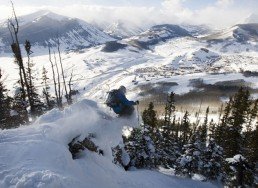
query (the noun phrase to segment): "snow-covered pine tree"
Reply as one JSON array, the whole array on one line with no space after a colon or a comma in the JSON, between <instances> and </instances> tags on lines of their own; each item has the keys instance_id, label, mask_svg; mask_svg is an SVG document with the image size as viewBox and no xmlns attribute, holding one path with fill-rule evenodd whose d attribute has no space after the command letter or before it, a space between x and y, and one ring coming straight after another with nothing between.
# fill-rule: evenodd
<instances>
[{"instance_id":1,"label":"snow-covered pine tree","mask_svg":"<svg viewBox=\"0 0 258 188\"><path fill-rule=\"evenodd\" d=\"M20 87L16 88L13 100L12 101L12 109L11 113L12 119L11 117L12 124L16 127L20 126L21 125L29 122L28 113L27 109L28 105L26 101L24 101L22 95L23 95L22 90L22 88L18 88Z\"/></svg>"},{"instance_id":2,"label":"snow-covered pine tree","mask_svg":"<svg viewBox=\"0 0 258 188\"><path fill-rule=\"evenodd\" d=\"M201 145L200 139L198 135L199 134L193 134L191 138L187 144L183 146L183 150L182 155L178 158L176 162L176 166L175 170L176 174L191 177L195 176L193 175L195 174L200 174L202 171L204 163L203 158L203 151Z\"/></svg>"},{"instance_id":3,"label":"snow-covered pine tree","mask_svg":"<svg viewBox=\"0 0 258 188\"><path fill-rule=\"evenodd\" d=\"M226 174L225 180L225 185L229 187L255 187L254 176L255 178L255 166L250 166L248 160L240 154L236 154L233 158L227 158L224 166L224 170Z\"/></svg>"},{"instance_id":4,"label":"snow-covered pine tree","mask_svg":"<svg viewBox=\"0 0 258 188\"><path fill-rule=\"evenodd\" d=\"M158 161L158 155L156 154L155 145L150 135L151 133L149 132L153 129L148 125L143 126L139 128L133 128L130 135L126 138L125 136L124 139L124 148L126 152L130 157L130 166L133 166L137 168L152 168L156 167Z\"/></svg>"},{"instance_id":5,"label":"snow-covered pine tree","mask_svg":"<svg viewBox=\"0 0 258 188\"><path fill-rule=\"evenodd\" d=\"M210 138L207 146L204 150L202 157L203 161L203 166L201 170L201 174L205 176L208 179L214 180L216 179L220 179L222 176L222 169L224 160L223 155L223 148L216 144L215 140L212 138Z\"/></svg>"}]
</instances>

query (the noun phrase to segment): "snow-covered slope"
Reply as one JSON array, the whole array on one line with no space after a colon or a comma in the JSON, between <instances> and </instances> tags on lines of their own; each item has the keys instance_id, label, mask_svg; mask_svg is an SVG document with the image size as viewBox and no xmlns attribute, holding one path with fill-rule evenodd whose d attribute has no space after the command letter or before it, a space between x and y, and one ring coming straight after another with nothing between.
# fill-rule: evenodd
<instances>
[{"instance_id":1,"label":"snow-covered slope","mask_svg":"<svg viewBox=\"0 0 258 188\"><path fill-rule=\"evenodd\" d=\"M104 43L115 39L91 25L81 20L67 17L59 15L49 11L40 11L29 15L23 16L19 18L20 22L19 39L22 44L26 40L30 40L31 44L45 47L49 45L55 46L57 42L57 38L59 38L61 43L64 48L69 49L79 49ZM0 29L0 34L3 45L1 45L3 50L10 50L9 46L11 41L10 34L6 26L2 26Z\"/></svg>"},{"instance_id":2,"label":"snow-covered slope","mask_svg":"<svg viewBox=\"0 0 258 188\"><path fill-rule=\"evenodd\" d=\"M113 158L112 156L111 147L116 146L122 139L122 134L124 126L135 126L134 120L118 119L110 119L112 120L103 119L105 112L94 101L84 100L66 109L62 112L54 109L41 117L33 125L21 127L13 130L0 130L0 188L7 188L15 187L24 188L32 188L36 187L47 188L69 188L73 187L80 188L154 188L158 187L167 188L175 187L179 188L198 187L198 188L217 187L213 184L185 179L176 177L168 173L166 175L156 171L144 170L137 170L125 171L120 167L112 163ZM79 159L73 160L71 154L68 149L68 143L76 136L81 135L82 138L90 133L94 133L95 137L94 141L100 148L104 150L104 156L93 153L87 150L83 151Z\"/></svg>"},{"instance_id":3,"label":"snow-covered slope","mask_svg":"<svg viewBox=\"0 0 258 188\"><path fill-rule=\"evenodd\" d=\"M212 32L211 28L210 28L206 25L196 25L182 24L184 25L180 25L183 29L187 30L192 36L194 36L198 37L210 34Z\"/></svg>"},{"instance_id":4,"label":"snow-covered slope","mask_svg":"<svg viewBox=\"0 0 258 188\"><path fill-rule=\"evenodd\" d=\"M227 40L234 40L238 42L242 42L244 43L250 41L258 41L258 24L256 23L248 24L239 24L234 26L230 28L214 34L209 35L203 38L203 39L211 41L216 41L223 42Z\"/></svg>"},{"instance_id":5,"label":"snow-covered slope","mask_svg":"<svg viewBox=\"0 0 258 188\"><path fill-rule=\"evenodd\" d=\"M126 24L122 22L118 21L118 22L113 23L107 26L104 30L104 32L105 32L112 36L116 38L126 38L134 36L139 34L143 32L144 30L138 26L132 23L128 23L128 21Z\"/></svg>"},{"instance_id":6,"label":"snow-covered slope","mask_svg":"<svg viewBox=\"0 0 258 188\"><path fill-rule=\"evenodd\" d=\"M170 39L180 37L189 37L191 36L189 32L186 30L177 25L165 24L161 25L157 25L152 27L146 31L137 36L133 37L129 39L128 40L131 45L136 46L139 48L148 49L150 46L155 45L161 42L164 42Z\"/></svg>"},{"instance_id":7,"label":"snow-covered slope","mask_svg":"<svg viewBox=\"0 0 258 188\"><path fill-rule=\"evenodd\" d=\"M258 23L258 14L251 14L242 22L246 24L253 23Z\"/></svg>"}]
</instances>

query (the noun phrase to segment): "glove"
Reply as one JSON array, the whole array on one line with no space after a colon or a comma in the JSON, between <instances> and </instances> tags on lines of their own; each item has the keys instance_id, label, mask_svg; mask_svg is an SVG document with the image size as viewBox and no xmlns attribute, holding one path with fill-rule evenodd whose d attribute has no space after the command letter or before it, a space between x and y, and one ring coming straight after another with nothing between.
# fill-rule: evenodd
<instances>
[{"instance_id":1,"label":"glove","mask_svg":"<svg viewBox=\"0 0 258 188\"><path fill-rule=\"evenodd\" d=\"M139 103L138 99L136 102L135 100L135 104L138 105Z\"/></svg>"}]
</instances>

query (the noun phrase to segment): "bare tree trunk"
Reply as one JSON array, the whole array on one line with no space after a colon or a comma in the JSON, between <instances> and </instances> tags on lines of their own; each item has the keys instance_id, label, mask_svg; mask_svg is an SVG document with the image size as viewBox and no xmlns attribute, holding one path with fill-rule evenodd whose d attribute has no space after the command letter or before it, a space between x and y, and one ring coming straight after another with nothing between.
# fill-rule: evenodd
<instances>
[{"instance_id":1,"label":"bare tree trunk","mask_svg":"<svg viewBox=\"0 0 258 188\"><path fill-rule=\"evenodd\" d=\"M57 90L56 75L55 77L54 65L51 58L51 54L50 47L49 48L49 60L51 64L52 70L53 79L55 92L56 97L56 101L59 108L60 108L60 107L59 100L60 102Z\"/></svg>"},{"instance_id":2,"label":"bare tree trunk","mask_svg":"<svg viewBox=\"0 0 258 188\"><path fill-rule=\"evenodd\" d=\"M69 100L71 105L72 103L72 92L71 85L73 84L71 84L73 76L73 71L72 71L68 85L69 87Z\"/></svg>"},{"instance_id":3,"label":"bare tree trunk","mask_svg":"<svg viewBox=\"0 0 258 188\"><path fill-rule=\"evenodd\" d=\"M62 100L61 87L60 78L59 69L57 63L55 52L54 51L54 56L55 64L57 72L57 76L58 88L58 96L59 100L60 108L62 108Z\"/></svg>"},{"instance_id":4,"label":"bare tree trunk","mask_svg":"<svg viewBox=\"0 0 258 188\"><path fill-rule=\"evenodd\" d=\"M63 81L65 92L65 96L67 100L68 105L72 104L71 103L70 98L67 91L66 83L64 73L64 69L63 69L61 56L60 49L60 43L58 38L58 44L57 48L58 46L59 61L61 68L62 75Z\"/></svg>"},{"instance_id":5,"label":"bare tree trunk","mask_svg":"<svg viewBox=\"0 0 258 188\"><path fill-rule=\"evenodd\" d=\"M19 25L18 21L14 7L13 2L11 1L13 13L14 15L16 26L14 24L10 19L9 22L10 20L9 24L12 28L13 29L13 34L12 34L11 35L13 42L15 39L15 41L12 45L12 49L18 64L20 69L21 86L23 87L23 97L22 97L23 99L27 97L24 97L26 95L25 92L24 85L26 86L27 94L30 106L33 107L31 97L29 93L29 87L28 82L26 76L26 72L24 66L22 57L21 52L19 41L18 39ZM12 33L10 27L9 26L9 31ZM13 37L13 35L14 34L15 37Z\"/></svg>"},{"instance_id":6,"label":"bare tree trunk","mask_svg":"<svg viewBox=\"0 0 258 188\"><path fill-rule=\"evenodd\" d=\"M24 83L23 79L22 72L21 68L19 66L19 70L20 82L21 86L22 100L25 101L26 101L26 96Z\"/></svg>"}]
</instances>

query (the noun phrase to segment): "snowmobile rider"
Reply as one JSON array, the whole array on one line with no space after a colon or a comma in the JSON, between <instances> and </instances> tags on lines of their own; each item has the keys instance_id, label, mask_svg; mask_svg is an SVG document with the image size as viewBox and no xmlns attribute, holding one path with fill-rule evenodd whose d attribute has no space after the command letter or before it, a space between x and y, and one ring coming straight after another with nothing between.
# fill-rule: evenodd
<instances>
[{"instance_id":1,"label":"snowmobile rider","mask_svg":"<svg viewBox=\"0 0 258 188\"><path fill-rule=\"evenodd\" d=\"M134 110L134 105L138 105L139 103L139 101L130 101L126 98L125 93L126 95L126 88L124 86L120 86L116 93L114 97L115 97L118 102L113 106L111 107L115 113L119 115L120 116L129 116L133 114Z\"/></svg>"}]
</instances>

